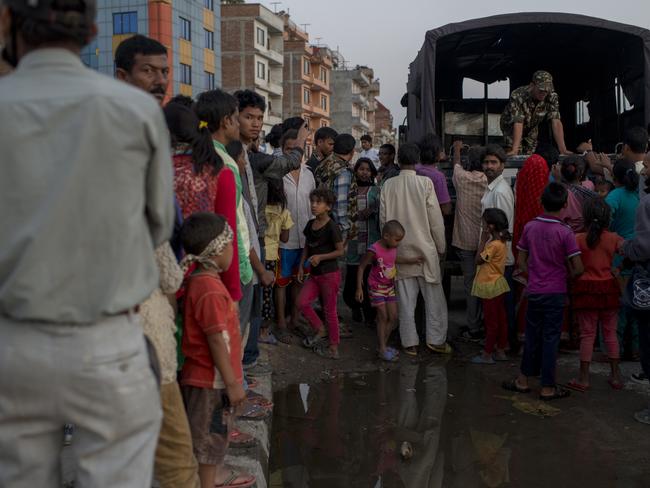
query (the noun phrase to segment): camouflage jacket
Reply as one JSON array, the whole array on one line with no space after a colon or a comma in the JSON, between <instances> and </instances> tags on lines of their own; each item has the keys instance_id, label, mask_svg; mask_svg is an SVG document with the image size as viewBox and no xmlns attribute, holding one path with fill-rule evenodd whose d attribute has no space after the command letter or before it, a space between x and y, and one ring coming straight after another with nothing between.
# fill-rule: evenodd
<instances>
[{"instance_id":1,"label":"camouflage jacket","mask_svg":"<svg viewBox=\"0 0 650 488\"><path fill-rule=\"evenodd\" d=\"M512 92L508 103L500 119L500 124L505 140L507 146L512 146L513 127L515 123L519 122L523 123L523 134L520 152L525 153L532 153L536 146L539 133L539 127L542 122L561 118L559 110L559 98L556 92L551 92L544 101L538 102L531 97L529 86L522 86Z\"/></svg>"}]
</instances>

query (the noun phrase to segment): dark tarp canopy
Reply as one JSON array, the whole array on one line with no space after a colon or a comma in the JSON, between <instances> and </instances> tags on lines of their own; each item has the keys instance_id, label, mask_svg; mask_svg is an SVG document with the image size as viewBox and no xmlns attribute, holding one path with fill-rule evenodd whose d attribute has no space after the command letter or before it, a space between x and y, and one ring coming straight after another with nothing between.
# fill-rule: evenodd
<instances>
[{"instance_id":1,"label":"dark tarp canopy","mask_svg":"<svg viewBox=\"0 0 650 488\"><path fill-rule=\"evenodd\" d=\"M601 149L611 150L627 127L638 125L647 127L650 122L650 30L580 15L556 13L516 13L477 19L447 25L427 32L424 44L415 60L411 63L408 84L408 140L416 140L427 132L437 132L441 127L439 100L462 100L463 78L470 78L486 84L509 78L511 90L529 83L533 72L540 69L548 70L554 77L568 144L573 146L582 139L592 137ZM578 126L575 105L580 101L588 102L590 122ZM632 109L618 115L616 82L621 85Z\"/></svg>"}]
</instances>

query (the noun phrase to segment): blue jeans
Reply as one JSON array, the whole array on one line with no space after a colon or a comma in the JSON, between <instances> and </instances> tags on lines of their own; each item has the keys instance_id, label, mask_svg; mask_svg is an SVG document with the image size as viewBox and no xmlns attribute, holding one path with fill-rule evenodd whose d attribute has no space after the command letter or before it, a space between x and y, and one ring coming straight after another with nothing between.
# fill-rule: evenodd
<instances>
[{"instance_id":1,"label":"blue jeans","mask_svg":"<svg viewBox=\"0 0 650 488\"><path fill-rule=\"evenodd\" d=\"M243 360L243 365L245 366L253 364L258 358L260 353L258 343L259 335L262 322L262 287L257 283L253 288L253 299L250 317L250 327L248 339L245 345Z\"/></svg>"},{"instance_id":2,"label":"blue jeans","mask_svg":"<svg viewBox=\"0 0 650 488\"><path fill-rule=\"evenodd\" d=\"M553 387L556 383L556 363L566 300L566 294L556 293L558 294L531 294L528 298L528 307L526 317L525 346L521 366L521 373L528 377L538 376L541 371L541 386L546 387Z\"/></svg>"}]
</instances>

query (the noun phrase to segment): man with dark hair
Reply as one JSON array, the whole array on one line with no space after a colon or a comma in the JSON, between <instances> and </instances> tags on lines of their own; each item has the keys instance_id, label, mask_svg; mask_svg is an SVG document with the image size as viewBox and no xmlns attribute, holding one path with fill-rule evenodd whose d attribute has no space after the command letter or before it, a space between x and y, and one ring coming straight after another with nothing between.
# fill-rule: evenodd
<instances>
[{"instance_id":1,"label":"man with dark hair","mask_svg":"<svg viewBox=\"0 0 650 488\"><path fill-rule=\"evenodd\" d=\"M191 97L185 95L179 94L170 99L168 103L174 103L179 104L191 109L193 108L195 102L194 101Z\"/></svg>"},{"instance_id":2,"label":"man with dark hair","mask_svg":"<svg viewBox=\"0 0 650 488\"><path fill-rule=\"evenodd\" d=\"M494 144L486 146L483 155L483 171L486 175L488 184L484 195L481 200L481 215L487 208L499 208L506 214L508 221L508 230L512 236L514 225L514 194L510 185L503 175L507 155L501 146ZM511 344L513 348L517 345L515 317L515 307L513 294L514 284L512 279L515 261L512 249L512 244L510 240L506 243L507 252L505 276L510 286L510 291L506 297L506 304ZM478 249L483 249L483 243L490 237L487 228L482 227L481 240Z\"/></svg>"},{"instance_id":3,"label":"man with dark hair","mask_svg":"<svg viewBox=\"0 0 650 488\"><path fill-rule=\"evenodd\" d=\"M332 191L336 196L336 202L332 208L332 215L334 220L338 225L345 241L350 227L349 214L354 213L349 210L348 194L352 180L352 173L349 167L351 159L354 155L356 141L352 135L348 134L339 134L336 138L333 149L333 156L325 159L317 168L315 174L315 178L317 187L324 187Z\"/></svg>"},{"instance_id":4,"label":"man with dark hair","mask_svg":"<svg viewBox=\"0 0 650 488\"><path fill-rule=\"evenodd\" d=\"M448 324L447 317L447 306L441 282L442 278L439 257L446 249L444 221L431 179L416 174L415 167L420 161L420 150L416 144L408 143L400 146L398 153L398 160L401 170L399 175L388 180L382 188L380 200L380 225L392 220L400 222L405 229L405 235L398 249L396 287L399 304L399 318L400 336L405 353L411 356L417 356L419 341L415 320L415 311L419 293L424 297L426 313L426 340L427 348L436 353L448 354L452 352L450 345L446 341Z\"/></svg>"},{"instance_id":5,"label":"man with dark hair","mask_svg":"<svg viewBox=\"0 0 650 488\"><path fill-rule=\"evenodd\" d=\"M529 154L533 152L537 143L540 128L544 122L550 124L554 139L559 149L562 154L569 154L565 143L563 126L559 110L559 97L555 91L551 74L545 71L538 71L533 74L531 84L517 88L511 93L509 101L501 115L500 124L506 144L510 148L509 154Z\"/></svg>"},{"instance_id":6,"label":"man with dark hair","mask_svg":"<svg viewBox=\"0 0 650 488\"><path fill-rule=\"evenodd\" d=\"M476 255L481 233L482 212L481 201L487 187L487 179L482 169L482 162L480 148L469 148L467 169L462 166L461 158L462 140L456 140L453 145L454 151L453 157L454 167L452 181L456 191L456 201L452 243L460 260L464 284L466 303L466 325L461 327L460 334L463 339L474 341L480 340L481 314L481 303L479 298L472 295L471 292L476 271Z\"/></svg>"},{"instance_id":7,"label":"man with dark hair","mask_svg":"<svg viewBox=\"0 0 650 488\"><path fill-rule=\"evenodd\" d=\"M365 134L360 138L360 142L362 150L359 155L360 158L363 157L370 159L378 170L380 166L380 162L378 154L378 151L374 148L372 146L373 141L371 136L369 134Z\"/></svg>"},{"instance_id":8,"label":"man with dark hair","mask_svg":"<svg viewBox=\"0 0 650 488\"><path fill-rule=\"evenodd\" d=\"M173 187L169 137L161 110L149 95L86 68L79 57L81 49L96 35L95 0L3 0L0 9L3 56L18 68L0 80L0 142L3 164L12 170L0 179L0 207L12 210L4 215L0 246L0 351L2 362L0 390L0 486L51 486L62 478L60 456L62 424L72 422L76 429L73 451L78 462L77 483L81 486L143 488L151 485L153 460L161 418L159 394L136 309L159 284L153 249L169 239L173 224Z\"/></svg>"},{"instance_id":9,"label":"man with dark hair","mask_svg":"<svg viewBox=\"0 0 650 488\"><path fill-rule=\"evenodd\" d=\"M306 164L313 173L322 161L333 153L334 143L338 134L332 127L321 127L314 133L314 142L315 146L311 156Z\"/></svg>"},{"instance_id":10,"label":"man with dark hair","mask_svg":"<svg viewBox=\"0 0 650 488\"><path fill-rule=\"evenodd\" d=\"M116 77L121 80L138 87L154 96L162 106L169 83L169 71L167 48L156 40L142 35L135 35L122 41L116 50L115 55Z\"/></svg>"},{"instance_id":11,"label":"man with dark hair","mask_svg":"<svg viewBox=\"0 0 650 488\"><path fill-rule=\"evenodd\" d=\"M378 156L380 161L380 166L378 170L378 183L380 187L389 179L399 174L399 168L395 163L396 150L393 144L385 144L380 147Z\"/></svg>"},{"instance_id":12,"label":"man with dark hair","mask_svg":"<svg viewBox=\"0 0 650 488\"><path fill-rule=\"evenodd\" d=\"M642 127L634 127L627 130L624 135L623 142L624 146L623 147L622 154L623 158L635 162L635 169L638 174L642 175L644 171L644 161L646 157L646 152L648 151L649 137L648 131ZM639 186L639 191L640 197L644 197L646 186L644 182L642 177Z\"/></svg>"}]
</instances>

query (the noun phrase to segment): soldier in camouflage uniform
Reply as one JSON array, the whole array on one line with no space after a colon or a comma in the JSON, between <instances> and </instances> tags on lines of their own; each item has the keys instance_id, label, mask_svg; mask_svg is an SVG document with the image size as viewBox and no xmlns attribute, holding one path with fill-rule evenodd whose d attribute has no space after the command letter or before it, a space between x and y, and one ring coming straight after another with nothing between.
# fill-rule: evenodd
<instances>
[{"instance_id":1,"label":"soldier in camouflage uniform","mask_svg":"<svg viewBox=\"0 0 650 488\"><path fill-rule=\"evenodd\" d=\"M552 76L547 71L536 71L530 85L518 88L512 92L508 103L501 117L500 122L501 129L504 135L505 145L510 148L510 154L532 154L537 144L540 126L545 122L549 122L552 128L555 141L561 153L568 153L564 139L564 133L559 110L559 98L554 89ZM522 128L520 132L516 129Z\"/></svg>"}]
</instances>

